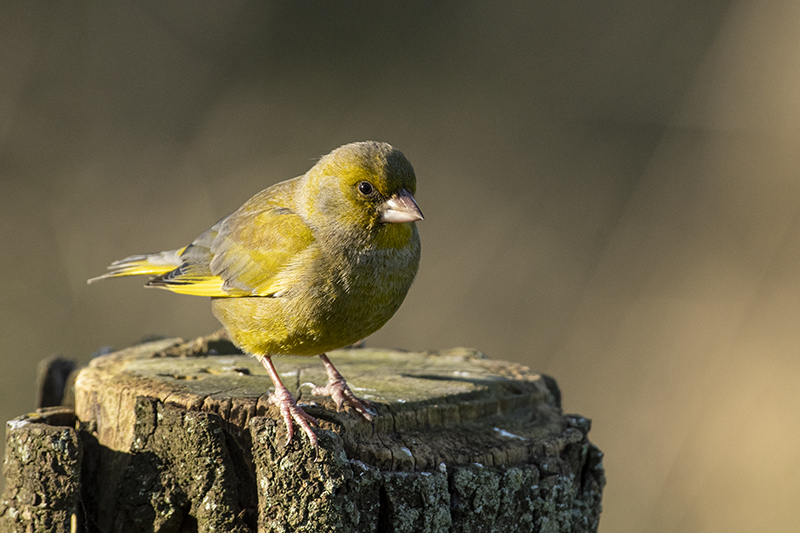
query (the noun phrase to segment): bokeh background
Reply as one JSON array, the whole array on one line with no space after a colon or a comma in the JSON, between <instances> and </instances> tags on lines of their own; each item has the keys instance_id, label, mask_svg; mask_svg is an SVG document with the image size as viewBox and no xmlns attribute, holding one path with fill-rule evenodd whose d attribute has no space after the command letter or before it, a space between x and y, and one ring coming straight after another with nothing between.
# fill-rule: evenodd
<instances>
[{"instance_id":1,"label":"bokeh background","mask_svg":"<svg viewBox=\"0 0 800 533\"><path fill-rule=\"evenodd\" d=\"M0 412L4 421L33 409L35 364L55 352L84 362L103 344L123 348L149 333L191 338L218 329L207 300L141 289L142 279L117 280L86 286L114 258L182 246L260 189L306 171L317 157L346 142L369 139L390 141L408 155L418 173L423 258L418 279L400 312L369 343L411 349L470 346L555 376L563 391L565 409L594 419L591 438L605 452L608 477L601 532L795 532L800 516L800 326L800 37L800 3L792 0L763 2L630 0L327 2L191 1L132 0L112 2L3 2L0 6L0 385Z\"/></svg>"}]
</instances>

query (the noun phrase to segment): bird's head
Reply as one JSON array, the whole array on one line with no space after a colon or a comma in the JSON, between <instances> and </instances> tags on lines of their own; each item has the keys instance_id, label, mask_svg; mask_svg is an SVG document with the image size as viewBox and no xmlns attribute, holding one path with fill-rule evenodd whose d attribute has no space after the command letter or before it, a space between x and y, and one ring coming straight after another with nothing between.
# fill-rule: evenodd
<instances>
[{"instance_id":1,"label":"bird's head","mask_svg":"<svg viewBox=\"0 0 800 533\"><path fill-rule=\"evenodd\" d=\"M402 152L385 143L369 141L345 145L324 156L306 175L306 197L304 202L310 222L317 227L326 224L348 233L384 233L401 235L412 232L411 223L424 218L414 198L416 190L416 178L413 168Z\"/></svg>"}]
</instances>

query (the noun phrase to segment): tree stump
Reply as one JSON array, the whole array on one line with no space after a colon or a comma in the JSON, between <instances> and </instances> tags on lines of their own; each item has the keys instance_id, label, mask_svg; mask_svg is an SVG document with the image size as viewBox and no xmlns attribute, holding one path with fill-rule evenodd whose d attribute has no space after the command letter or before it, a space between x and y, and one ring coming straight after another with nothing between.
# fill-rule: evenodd
<instances>
[{"instance_id":1,"label":"tree stump","mask_svg":"<svg viewBox=\"0 0 800 533\"><path fill-rule=\"evenodd\" d=\"M285 385L302 393L298 400L318 421L319 457L300 431L289 443L277 409L267 401L272 382L256 359L239 353L225 338L210 336L186 344L177 339L158 340L95 358L74 380L74 412L61 408L55 418L16 419L7 425L6 490L0 508L0 531L40 531L46 517L57 531L116 532L427 532L517 531L534 532L596 532L605 480L600 451L587 438L591 421L579 416L562 414L556 382L519 365L492 360L469 348L420 353L361 348L339 350L329 354L356 394L371 401L379 414L371 424L352 411L337 412L331 399L311 396L305 382L323 384L328 380L319 358L291 357L274 359ZM26 486L38 468L44 481Z\"/></svg>"}]
</instances>

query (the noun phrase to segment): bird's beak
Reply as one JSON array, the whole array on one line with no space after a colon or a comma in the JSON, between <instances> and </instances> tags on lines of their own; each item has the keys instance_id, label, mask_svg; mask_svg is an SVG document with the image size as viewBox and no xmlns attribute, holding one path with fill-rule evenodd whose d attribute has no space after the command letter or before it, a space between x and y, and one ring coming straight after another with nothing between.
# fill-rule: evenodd
<instances>
[{"instance_id":1,"label":"bird's beak","mask_svg":"<svg viewBox=\"0 0 800 533\"><path fill-rule=\"evenodd\" d=\"M406 223L424 219L423 215L411 193L405 189L401 189L399 193L395 194L385 201L381 207L380 223Z\"/></svg>"}]
</instances>

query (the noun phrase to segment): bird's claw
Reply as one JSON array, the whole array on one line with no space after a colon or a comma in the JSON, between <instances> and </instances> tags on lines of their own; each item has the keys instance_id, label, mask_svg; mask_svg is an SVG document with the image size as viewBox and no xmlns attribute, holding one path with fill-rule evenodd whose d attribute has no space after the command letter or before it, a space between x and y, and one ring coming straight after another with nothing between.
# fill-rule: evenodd
<instances>
[{"instance_id":1,"label":"bird's claw","mask_svg":"<svg viewBox=\"0 0 800 533\"><path fill-rule=\"evenodd\" d=\"M317 420L312 416L305 412L296 402L293 396L285 388L277 390L270 395L269 399L270 403L278 406L287 429L287 445L291 442L294 432L294 422L296 422L307 436L317 452L317 457L319 457L319 453L317 437L312 428L318 425Z\"/></svg>"},{"instance_id":2,"label":"bird's claw","mask_svg":"<svg viewBox=\"0 0 800 533\"><path fill-rule=\"evenodd\" d=\"M337 411L341 411L342 407L346 404L354 409L368 421L372 421L374 416L373 405L367 400L358 398L351 390L343 378L340 375L339 378L330 380L325 387L313 386L311 391L312 395L325 396L330 396L334 401L337 407Z\"/></svg>"}]
</instances>

